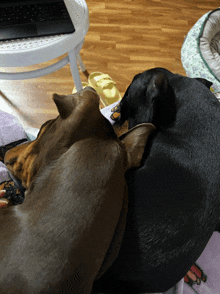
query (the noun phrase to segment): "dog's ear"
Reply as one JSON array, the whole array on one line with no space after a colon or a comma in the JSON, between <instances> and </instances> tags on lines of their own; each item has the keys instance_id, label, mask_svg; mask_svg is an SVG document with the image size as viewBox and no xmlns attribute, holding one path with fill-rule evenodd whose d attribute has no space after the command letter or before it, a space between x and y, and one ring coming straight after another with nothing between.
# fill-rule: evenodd
<instances>
[{"instance_id":1,"label":"dog's ear","mask_svg":"<svg viewBox=\"0 0 220 294\"><path fill-rule=\"evenodd\" d=\"M74 107L73 100L68 96L63 95L59 95L55 93L54 95L53 93L53 99L57 107L59 113L62 119L65 119L69 117L72 112Z\"/></svg>"},{"instance_id":2,"label":"dog's ear","mask_svg":"<svg viewBox=\"0 0 220 294\"><path fill-rule=\"evenodd\" d=\"M152 102L158 99L160 99L161 100L167 92L168 90L168 81L165 75L159 72L160 73L157 73L153 76L148 85L146 92L146 96L150 98Z\"/></svg>"},{"instance_id":3,"label":"dog's ear","mask_svg":"<svg viewBox=\"0 0 220 294\"><path fill-rule=\"evenodd\" d=\"M211 87L213 83L203 78L195 78L195 79L203 84L209 89L211 88L209 87Z\"/></svg>"},{"instance_id":4,"label":"dog's ear","mask_svg":"<svg viewBox=\"0 0 220 294\"><path fill-rule=\"evenodd\" d=\"M138 125L131 129L127 132L119 137L119 138L125 147L127 153L128 163L127 169L134 167L138 167L140 166L145 147L148 138L150 134L155 128L155 126L151 124L147 123L143 123L143 124Z\"/></svg>"},{"instance_id":5,"label":"dog's ear","mask_svg":"<svg viewBox=\"0 0 220 294\"><path fill-rule=\"evenodd\" d=\"M176 116L176 112L175 95L172 88L169 83L167 77L163 73L159 72L152 77L148 85L146 92L146 96L149 100L151 112L151 118L150 122L157 127L167 127L172 124L175 120Z\"/></svg>"}]
</instances>

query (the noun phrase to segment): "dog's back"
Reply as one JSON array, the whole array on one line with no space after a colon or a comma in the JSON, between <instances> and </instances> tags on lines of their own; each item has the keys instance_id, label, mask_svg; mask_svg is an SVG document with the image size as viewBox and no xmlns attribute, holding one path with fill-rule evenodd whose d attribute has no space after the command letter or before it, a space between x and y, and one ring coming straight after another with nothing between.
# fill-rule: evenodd
<instances>
[{"instance_id":1,"label":"dog's back","mask_svg":"<svg viewBox=\"0 0 220 294\"><path fill-rule=\"evenodd\" d=\"M119 256L105 277L96 283L97 289L105 289L104 284L108 282L113 293L165 292L182 278L201 254L214 231L220 215L220 137L220 104L207 87L197 80L175 75L164 69L155 69L143 73L135 79L128 89L121 103L121 116L130 121L129 128L140 122L151 122L155 124L157 129L148 142L142 168L127 172L127 182L129 190L129 209L124 240ZM144 94L135 95L139 90L134 87L142 85L141 93L150 92L150 96ZM154 86L151 79L156 76ZM131 105L132 113L127 110ZM143 95L148 99L142 104L144 100ZM149 82L143 84L148 78ZM153 111L148 111L151 106ZM152 97L152 101L148 101Z\"/></svg>"},{"instance_id":2,"label":"dog's back","mask_svg":"<svg viewBox=\"0 0 220 294\"><path fill-rule=\"evenodd\" d=\"M1 229L0 242L0 294L18 294L63 293L90 294L94 279L108 268L116 257L120 247L126 220L127 202L127 191L124 173L130 167L139 166L148 135L155 126L147 124L143 124L131 130L119 140L116 135L111 125L101 114L99 108L99 95L91 88L87 88L75 94L66 96L54 95L54 99L60 115L55 119L46 122L41 128L36 140L16 147L8 151L5 156L5 163L12 174L21 180L23 185L27 188L25 202L21 205L1 209L0 218Z\"/></svg>"}]
</instances>

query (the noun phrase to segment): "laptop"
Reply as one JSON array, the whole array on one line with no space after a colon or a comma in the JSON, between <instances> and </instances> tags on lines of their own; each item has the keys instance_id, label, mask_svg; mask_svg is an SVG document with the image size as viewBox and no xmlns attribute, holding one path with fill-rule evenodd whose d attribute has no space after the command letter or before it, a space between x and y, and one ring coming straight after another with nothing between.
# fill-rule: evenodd
<instances>
[{"instance_id":1,"label":"laptop","mask_svg":"<svg viewBox=\"0 0 220 294\"><path fill-rule=\"evenodd\" d=\"M64 0L0 0L0 41L25 38L29 38L47 36L60 34L64 34L73 33L75 29L65 5Z\"/></svg>"}]
</instances>

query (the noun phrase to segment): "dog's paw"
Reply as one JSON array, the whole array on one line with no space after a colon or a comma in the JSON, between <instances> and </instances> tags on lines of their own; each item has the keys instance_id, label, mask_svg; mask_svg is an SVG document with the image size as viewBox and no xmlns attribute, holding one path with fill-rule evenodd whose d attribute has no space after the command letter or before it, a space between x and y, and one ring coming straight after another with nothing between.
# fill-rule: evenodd
<instances>
[{"instance_id":1,"label":"dog's paw","mask_svg":"<svg viewBox=\"0 0 220 294\"><path fill-rule=\"evenodd\" d=\"M23 203L25 196L25 191L26 189L24 188L19 180L18 179L16 183L12 181L5 182L1 185L0 190L0 208Z\"/></svg>"},{"instance_id":2,"label":"dog's paw","mask_svg":"<svg viewBox=\"0 0 220 294\"><path fill-rule=\"evenodd\" d=\"M206 282L207 278L207 277L203 272L198 265L194 264L191 268L187 273L185 277L184 276L184 281L190 285L191 286L196 283L198 285L202 284L201 283L201 281Z\"/></svg>"},{"instance_id":3,"label":"dog's paw","mask_svg":"<svg viewBox=\"0 0 220 294\"><path fill-rule=\"evenodd\" d=\"M111 112L113 112L111 116L109 117L113 120L116 120L120 115L120 103L118 104L113 108L112 107Z\"/></svg>"},{"instance_id":4,"label":"dog's paw","mask_svg":"<svg viewBox=\"0 0 220 294\"><path fill-rule=\"evenodd\" d=\"M120 115L120 113L116 112L115 112L109 117L113 120L116 120Z\"/></svg>"},{"instance_id":5,"label":"dog's paw","mask_svg":"<svg viewBox=\"0 0 220 294\"><path fill-rule=\"evenodd\" d=\"M119 112L120 110L120 103L118 103L115 107L111 109L111 112Z\"/></svg>"}]
</instances>

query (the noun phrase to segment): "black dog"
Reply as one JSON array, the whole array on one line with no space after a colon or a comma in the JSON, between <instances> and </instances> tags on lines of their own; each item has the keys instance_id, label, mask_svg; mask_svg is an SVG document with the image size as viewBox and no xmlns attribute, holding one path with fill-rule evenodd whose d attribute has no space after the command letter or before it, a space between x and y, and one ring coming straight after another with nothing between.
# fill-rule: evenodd
<instances>
[{"instance_id":1,"label":"black dog","mask_svg":"<svg viewBox=\"0 0 220 294\"><path fill-rule=\"evenodd\" d=\"M122 124L128 119L130 129L139 123L148 122L156 125L156 130L147 144L141 168L128 172L126 177L129 190L129 209L124 240L118 257L106 274L94 284L94 292L121 293L164 292L176 284L185 275L201 254L217 226L220 215L220 105L218 101L209 89L211 83L203 79L193 79L174 74L165 69L155 68L136 75L127 90L119 106L121 114L117 123Z\"/></svg>"}]
</instances>

